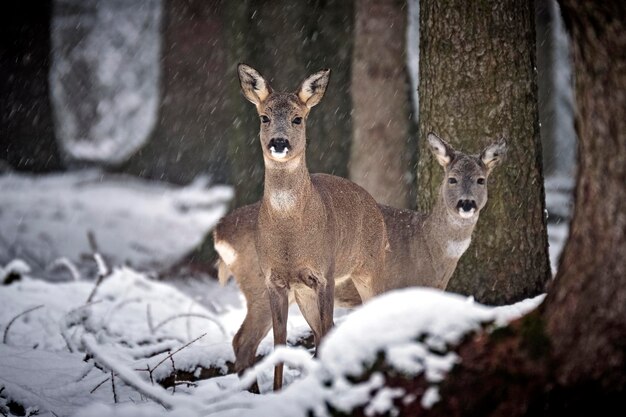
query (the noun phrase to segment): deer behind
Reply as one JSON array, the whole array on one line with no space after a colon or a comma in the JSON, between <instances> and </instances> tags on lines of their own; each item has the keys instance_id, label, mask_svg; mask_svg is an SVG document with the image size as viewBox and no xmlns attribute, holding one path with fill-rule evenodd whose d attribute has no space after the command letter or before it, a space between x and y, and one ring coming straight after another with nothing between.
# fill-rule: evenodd
<instances>
[{"instance_id":1,"label":"deer behind","mask_svg":"<svg viewBox=\"0 0 626 417\"><path fill-rule=\"evenodd\" d=\"M258 209L253 239L261 275L256 274L255 289L246 295L249 308L255 316L245 319L254 321L250 326L245 321L242 327L257 327L249 334L237 334L234 344L238 359L246 357L237 367L250 365L260 340L272 324L275 344L286 344L287 315L290 298L295 300L313 332L316 346L333 325L334 292L335 282L350 278L361 299L366 300L375 293L374 285L379 281L388 242L382 215L374 199L361 187L342 178L321 174L311 177L305 163L306 136L305 132L306 120L311 108L321 101L329 79L329 70L321 71L307 78L296 93L274 93L266 80L254 69L242 64L238 68L243 93L256 107L261 120L260 139L265 167L264 194ZM282 364L275 369L274 389L282 387Z\"/></svg>"}]
</instances>

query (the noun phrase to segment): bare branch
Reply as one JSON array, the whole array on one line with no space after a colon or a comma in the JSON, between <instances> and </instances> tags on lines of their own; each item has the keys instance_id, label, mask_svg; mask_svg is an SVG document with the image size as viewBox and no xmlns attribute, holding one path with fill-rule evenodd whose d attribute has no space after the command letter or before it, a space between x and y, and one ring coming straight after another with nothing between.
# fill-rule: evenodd
<instances>
[{"instance_id":1,"label":"bare branch","mask_svg":"<svg viewBox=\"0 0 626 417\"><path fill-rule=\"evenodd\" d=\"M226 331L222 324L216 319L212 317L203 314L195 313L183 313L168 318L158 324L154 327L154 331L156 331L163 326L168 323L174 320L182 318L191 317L200 318L208 320L214 323L221 330L222 334L226 335Z\"/></svg>"},{"instance_id":2,"label":"bare branch","mask_svg":"<svg viewBox=\"0 0 626 417\"><path fill-rule=\"evenodd\" d=\"M7 344L8 336L8 332L10 328L17 319L31 312L39 309L45 306L43 305L39 305L34 307L33 307L26 310L20 313L13 318L7 325L4 331L3 338L3 344Z\"/></svg>"},{"instance_id":3,"label":"bare branch","mask_svg":"<svg viewBox=\"0 0 626 417\"><path fill-rule=\"evenodd\" d=\"M114 403L118 403L117 392L116 394L115 383L115 376L113 371L111 369L111 375L110 380L111 378L112 391L113 395Z\"/></svg>"},{"instance_id":4,"label":"bare branch","mask_svg":"<svg viewBox=\"0 0 626 417\"><path fill-rule=\"evenodd\" d=\"M110 377L108 377L102 381L93 388L90 392L90 394L93 394L96 390L110 379Z\"/></svg>"},{"instance_id":5,"label":"bare branch","mask_svg":"<svg viewBox=\"0 0 626 417\"><path fill-rule=\"evenodd\" d=\"M52 271L60 267L67 269L71 276L74 281L81 281L81 276L80 272L76 266L71 260L66 257L56 258L48 267L47 270Z\"/></svg>"},{"instance_id":6,"label":"bare branch","mask_svg":"<svg viewBox=\"0 0 626 417\"><path fill-rule=\"evenodd\" d=\"M174 355L187 347L192 344L204 337L208 333L205 333L200 336L184 345L170 354L164 358L152 368L151 373L157 368L163 363Z\"/></svg>"},{"instance_id":7,"label":"bare branch","mask_svg":"<svg viewBox=\"0 0 626 417\"><path fill-rule=\"evenodd\" d=\"M150 385L131 370L117 363L105 353L101 351L93 335L85 334L82 339L85 349L104 367L117 374L119 379L139 393L161 405L165 408L169 410L173 409L177 401L169 395L161 387Z\"/></svg>"}]
</instances>

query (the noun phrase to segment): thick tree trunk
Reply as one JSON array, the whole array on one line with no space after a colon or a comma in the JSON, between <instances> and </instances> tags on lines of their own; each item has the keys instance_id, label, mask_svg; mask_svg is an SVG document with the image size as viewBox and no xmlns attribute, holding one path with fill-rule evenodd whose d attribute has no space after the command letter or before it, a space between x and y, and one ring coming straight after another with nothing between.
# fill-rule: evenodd
<instances>
[{"instance_id":1,"label":"thick tree trunk","mask_svg":"<svg viewBox=\"0 0 626 417\"><path fill-rule=\"evenodd\" d=\"M222 0L164 0L162 62L161 100L157 125L148 143L130 159L124 168L128 172L151 178L186 184L201 174L209 174L213 181L223 183L228 180L228 161L226 157L228 145L225 128L231 121L224 105L227 92L223 79L226 73L226 46L223 34L225 22L221 20L223 4Z\"/></svg>"},{"instance_id":2,"label":"thick tree trunk","mask_svg":"<svg viewBox=\"0 0 626 417\"><path fill-rule=\"evenodd\" d=\"M4 2L0 10L0 162L5 161L15 169L35 171L48 171L62 168L54 133L52 115L49 95L48 74L50 66L50 25L52 13L52 0L40 1Z\"/></svg>"},{"instance_id":3,"label":"thick tree trunk","mask_svg":"<svg viewBox=\"0 0 626 417\"><path fill-rule=\"evenodd\" d=\"M450 140L455 147L467 152L478 152L492 140L504 135L508 143L508 158L490 180L488 205L482 212L471 245L462 258L448 288L452 291L474 295L478 301L493 304L510 303L542 292L550 276L547 243L544 194L541 161L541 144L539 139L535 63L534 7L530 1L503 1L467 2L460 0L431 1L423 0L420 5L421 46L420 51L420 156L418 167L418 210L428 211L432 206L441 181L441 169L426 151L425 137L431 130Z\"/></svg>"},{"instance_id":4,"label":"thick tree trunk","mask_svg":"<svg viewBox=\"0 0 626 417\"><path fill-rule=\"evenodd\" d=\"M358 0L355 9L355 41L352 65L352 76L351 93L353 104L353 142L350 159L350 178L363 187L380 203L403 208L408 206L410 158L412 152L408 149L409 115L409 105L408 80L406 69L406 36L407 14L404 2L393 0L378 1L374 0Z\"/></svg>"},{"instance_id":5,"label":"thick tree trunk","mask_svg":"<svg viewBox=\"0 0 626 417\"><path fill-rule=\"evenodd\" d=\"M546 301L545 316L555 355L559 360L558 376L561 383L572 384L591 379L600 382L605 389L626 389L626 204L626 87L626 3L621 1L603 2L563 0L562 11L573 42L573 55L575 64L577 111L577 132L580 139L579 160L579 175L575 193L576 201L569 239L562 256L557 277Z\"/></svg>"}]
</instances>

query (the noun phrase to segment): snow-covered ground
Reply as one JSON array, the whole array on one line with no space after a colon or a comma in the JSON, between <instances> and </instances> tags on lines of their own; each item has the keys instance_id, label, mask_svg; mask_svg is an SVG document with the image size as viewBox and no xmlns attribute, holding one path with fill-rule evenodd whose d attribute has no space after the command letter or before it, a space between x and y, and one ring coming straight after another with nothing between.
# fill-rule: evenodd
<instances>
[{"instance_id":1,"label":"snow-covered ground","mask_svg":"<svg viewBox=\"0 0 626 417\"><path fill-rule=\"evenodd\" d=\"M87 233L93 234L99 250L112 265L128 265L140 270L159 271L167 269L195 248L226 212L232 193L232 188L222 186L207 188L206 180L200 179L186 187L176 187L163 183L87 170L61 174L41 176L13 173L0 176L0 263L6 263L15 258L23 258L39 276L68 275L66 268L56 264L77 264L79 270L93 269L94 265Z\"/></svg>"},{"instance_id":2,"label":"snow-covered ground","mask_svg":"<svg viewBox=\"0 0 626 417\"><path fill-rule=\"evenodd\" d=\"M0 414L15 415L38 412L41 416L197 416L204 415L237 416L260 415L284 416L329 415L328 406L347 413L354 407L365 406L368 414L392 411L394 398L420 402L427 407L439 400L438 384L458 358L449 348L468 332L490 323L501 325L537 307L542 296L499 309L483 306L459 296L430 289L408 289L387 294L350 313L338 311L335 328L325 341L317 360L301 346L273 350L271 333L262 342L258 353L266 357L252 372L241 379L232 373L232 339L245 315L245 303L233 282L223 288L210 278L177 279L173 281L155 281L148 276L154 268L167 268L196 246L224 212L232 190L221 187L208 188L202 180L184 188L88 171L39 177L11 174L0 176L0 283L10 276L13 282L0 288ZM429 387L421 399L406 397L403 391L384 387L384 376L378 372L362 375L382 354L397 371L413 376L424 375ZM309 334L308 326L295 306L291 309L288 326L289 341L292 345ZM550 228L551 254L557 254L567 233L566 220ZM286 362L286 389L271 394L274 363ZM548 187L549 214L558 215L557 202L567 210L570 201L551 194L565 187L558 181ZM94 235L105 262L96 262L86 237L88 230ZM256 375L263 395L252 395L245 390ZM107 276L97 288L94 282L98 272Z\"/></svg>"}]
</instances>

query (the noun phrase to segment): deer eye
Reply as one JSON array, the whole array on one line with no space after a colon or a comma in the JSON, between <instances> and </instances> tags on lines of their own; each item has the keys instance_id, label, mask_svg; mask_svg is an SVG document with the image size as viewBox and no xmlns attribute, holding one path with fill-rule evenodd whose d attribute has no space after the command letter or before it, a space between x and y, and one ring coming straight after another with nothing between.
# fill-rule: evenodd
<instances>
[{"instance_id":1,"label":"deer eye","mask_svg":"<svg viewBox=\"0 0 626 417\"><path fill-rule=\"evenodd\" d=\"M300 125L302 122L302 117L295 117L292 121L292 123L296 125Z\"/></svg>"},{"instance_id":2,"label":"deer eye","mask_svg":"<svg viewBox=\"0 0 626 417\"><path fill-rule=\"evenodd\" d=\"M457 183L457 179L452 177L451 176L448 180L448 183L451 184L455 184Z\"/></svg>"},{"instance_id":3,"label":"deer eye","mask_svg":"<svg viewBox=\"0 0 626 417\"><path fill-rule=\"evenodd\" d=\"M268 118L266 115L261 115L261 122L265 124L266 124L270 122L269 116Z\"/></svg>"},{"instance_id":4,"label":"deer eye","mask_svg":"<svg viewBox=\"0 0 626 417\"><path fill-rule=\"evenodd\" d=\"M478 178L477 180L477 184L482 185L486 184L485 183L485 178Z\"/></svg>"}]
</instances>

